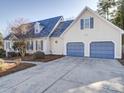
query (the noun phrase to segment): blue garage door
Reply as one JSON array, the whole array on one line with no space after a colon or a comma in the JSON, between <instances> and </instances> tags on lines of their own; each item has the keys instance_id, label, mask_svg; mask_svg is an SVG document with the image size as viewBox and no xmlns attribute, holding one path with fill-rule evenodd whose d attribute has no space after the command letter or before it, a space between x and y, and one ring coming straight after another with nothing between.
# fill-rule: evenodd
<instances>
[{"instance_id":1,"label":"blue garage door","mask_svg":"<svg viewBox=\"0 0 124 93\"><path fill-rule=\"evenodd\" d=\"M84 55L84 44L81 42L70 42L68 43L67 44L67 54L68 56L72 56L83 57Z\"/></svg>"},{"instance_id":2,"label":"blue garage door","mask_svg":"<svg viewBox=\"0 0 124 93\"><path fill-rule=\"evenodd\" d=\"M114 43L112 42L92 42L90 45L90 56L96 58L106 58L113 59L114 57Z\"/></svg>"}]
</instances>

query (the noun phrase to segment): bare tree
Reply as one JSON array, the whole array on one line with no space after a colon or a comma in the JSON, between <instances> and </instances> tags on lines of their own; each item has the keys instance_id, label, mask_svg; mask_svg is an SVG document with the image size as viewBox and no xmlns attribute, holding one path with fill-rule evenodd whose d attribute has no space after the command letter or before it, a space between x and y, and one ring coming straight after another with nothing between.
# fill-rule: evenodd
<instances>
[{"instance_id":1,"label":"bare tree","mask_svg":"<svg viewBox=\"0 0 124 93\"><path fill-rule=\"evenodd\" d=\"M9 23L8 28L7 28L10 33L18 34L22 34L25 33L31 29L31 25L27 19L21 18L19 18Z\"/></svg>"},{"instance_id":2,"label":"bare tree","mask_svg":"<svg viewBox=\"0 0 124 93\"><path fill-rule=\"evenodd\" d=\"M29 23L29 21L23 18L20 18L15 20L9 24L8 29L10 32L11 33L13 33L17 35L21 35L27 33L25 32L30 31L31 28L32 30L32 25L33 24ZM22 57L25 56L26 50L26 42L23 37L19 40L14 41L16 40L14 40L13 47L14 50L18 50L18 51ZM13 41L12 39L11 41Z\"/></svg>"}]
</instances>

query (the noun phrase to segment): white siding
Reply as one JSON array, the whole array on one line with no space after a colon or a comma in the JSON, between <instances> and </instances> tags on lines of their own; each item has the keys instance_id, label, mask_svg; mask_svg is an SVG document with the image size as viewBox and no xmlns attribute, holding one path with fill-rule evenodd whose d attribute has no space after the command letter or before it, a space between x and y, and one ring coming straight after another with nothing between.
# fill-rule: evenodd
<instances>
[{"instance_id":1,"label":"white siding","mask_svg":"<svg viewBox=\"0 0 124 93\"><path fill-rule=\"evenodd\" d=\"M52 37L50 41L51 41L51 52L52 54L63 55L64 52L63 51L64 48L63 43L63 39L62 38Z\"/></svg>"},{"instance_id":2,"label":"white siding","mask_svg":"<svg viewBox=\"0 0 124 93\"><path fill-rule=\"evenodd\" d=\"M35 52L36 52L36 41L40 42L42 39L43 43L43 51L45 54L49 54L50 49L49 51L49 44L50 46L49 42L49 38L36 38L34 39L30 39L26 40L28 41L32 40L33 42L33 50L29 50L25 51L28 53L32 53L31 54Z\"/></svg>"},{"instance_id":3,"label":"white siding","mask_svg":"<svg viewBox=\"0 0 124 93\"><path fill-rule=\"evenodd\" d=\"M85 47L84 50L85 50L84 53L85 53L84 55L88 57L90 56L90 44L91 42L100 41L112 41L115 45L115 58L121 58L121 54L122 50L121 52L122 47L121 44L122 46L121 41L121 35L120 31L117 30L110 25L109 25L98 17L92 13L88 11L85 11L77 21L68 31L64 33L64 53L66 56L66 46L67 42L83 42ZM80 27L80 19L87 18L85 17L90 17L90 16L94 18L94 29L87 29L81 30Z\"/></svg>"}]
</instances>

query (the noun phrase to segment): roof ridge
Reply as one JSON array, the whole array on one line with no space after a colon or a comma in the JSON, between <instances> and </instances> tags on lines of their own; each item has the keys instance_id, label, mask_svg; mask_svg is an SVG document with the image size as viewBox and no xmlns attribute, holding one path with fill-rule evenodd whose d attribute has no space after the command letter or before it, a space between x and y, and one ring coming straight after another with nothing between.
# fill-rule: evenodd
<instances>
[{"instance_id":1,"label":"roof ridge","mask_svg":"<svg viewBox=\"0 0 124 93\"><path fill-rule=\"evenodd\" d=\"M43 19L38 21L34 21L34 22L38 22L48 20L55 18L60 18L64 16L55 16L57 17L52 17ZM33 23L33 22L32 21L32 23Z\"/></svg>"}]
</instances>

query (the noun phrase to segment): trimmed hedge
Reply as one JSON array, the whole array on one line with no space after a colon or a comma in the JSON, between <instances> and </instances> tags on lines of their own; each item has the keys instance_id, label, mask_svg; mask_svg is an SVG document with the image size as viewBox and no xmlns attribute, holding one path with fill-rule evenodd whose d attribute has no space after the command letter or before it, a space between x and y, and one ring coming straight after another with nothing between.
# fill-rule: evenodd
<instances>
[{"instance_id":1,"label":"trimmed hedge","mask_svg":"<svg viewBox=\"0 0 124 93\"><path fill-rule=\"evenodd\" d=\"M20 54L15 52L8 52L8 57L16 57L20 56Z\"/></svg>"},{"instance_id":2,"label":"trimmed hedge","mask_svg":"<svg viewBox=\"0 0 124 93\"><path fill-rule=\"evenodd\" d=\"M45 57L45 53L40 51L38 51L33 54L33 59L40 59L40 58L44 59Z\"/></svg>"},{"instance_id":3,"label":"trimmed hedge","mask_svg":"<svg viewBox=\"0 0 124 93\"><path fill-rule=\"evenodd\" d=\"M2 49L0 49L0 58L2 58L6 57L6 51Z\"/></svg>"}]
</instances>

